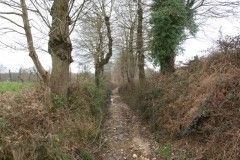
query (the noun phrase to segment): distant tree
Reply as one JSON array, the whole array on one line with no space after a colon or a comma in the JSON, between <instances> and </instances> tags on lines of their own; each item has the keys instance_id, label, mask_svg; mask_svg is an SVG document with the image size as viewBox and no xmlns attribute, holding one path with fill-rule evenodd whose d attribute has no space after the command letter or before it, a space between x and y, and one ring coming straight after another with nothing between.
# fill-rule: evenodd
<instances>
[{"instance_id":1,"label":"distant tree","mask_svg":"<svg viewBox=\"0 0 240 160\"><path fill-rule=\"evenodd\" d=\"M0 81L2 78L2 74L6 71L6 67L5 66L0 64Z\"/></svg>"},{"instance_id":2,"label":"distant tree","mask_svg":"<svg viewBox=\"0 0 240 160\"><path fill-rule=\"evenodd\" d=\"M18 78L23 84L24 80L22 75L23 73L23 69L21 68L20 67L18 75Z\"/></svg>"},{"instance_id":3,"label":"distant tree","mask_svg":"<svg viewBox=\"0 0 240 160\"><path fill-rule=\"evenodd\" d=\"M86 12L85 16L81 17L82 23L83 21L82 26L79 31L80 35L83 35L77 40L80 44L81 49L83 49L85 57L87 57L94 61L95 76L95 80L96 86L99 86L101 80L103 76L104 68L105 65L108 64L113 53L113 43L112 32L111 15L114 2L115 1L99 0L93 0L91 4L91 9L90 9ZM91 55L90 57L87 55Z\"/></svg>"},{"instance_id":4,"label":"distant tree","mask_svg":"<svg viewBox=\"0 0 240 160\"><path fill-rule=\"evenodd\" d=\"M121 1L117 1L116 3L115 12L118 19L116 23L117 33L116 38L118 43L116 44L115 45L119 53L117 58L116 65L119 66L118 73L122 75L122 80L125 81L125 80L129 83L133 83L134 79L137 74L137 55L136 44L137 36L136 38L137 24L137 5L134 1L130 1L125 0Z\"/></svg>"},{"instance_id":5,"label":"distant tree","mask_svg":"<svg viewBox=\"0 0 240 160\"><path fill-rule=\"evenodd\" d=\"M13 80L12 73L10 69L9 71L9 81L12 82Z\"/></svg>"}]
</instances>

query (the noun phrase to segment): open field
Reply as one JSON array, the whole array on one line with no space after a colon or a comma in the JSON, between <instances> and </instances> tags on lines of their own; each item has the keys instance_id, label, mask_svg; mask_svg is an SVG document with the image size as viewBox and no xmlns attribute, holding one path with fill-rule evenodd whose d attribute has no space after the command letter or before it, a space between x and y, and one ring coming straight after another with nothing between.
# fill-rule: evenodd
<instances>
[{"instance_id":1,"label":"open field","mask_svg":"<svg viewBox=\"0 0 240 160\"><path fill-rule=\"evenodd\" d=\"M17 82L0 82L0 93L11 92L20 92L22 89L31 87L32 85L33 87L33 84L29 82L25 83Z\"/></svg>"}]
</instances>

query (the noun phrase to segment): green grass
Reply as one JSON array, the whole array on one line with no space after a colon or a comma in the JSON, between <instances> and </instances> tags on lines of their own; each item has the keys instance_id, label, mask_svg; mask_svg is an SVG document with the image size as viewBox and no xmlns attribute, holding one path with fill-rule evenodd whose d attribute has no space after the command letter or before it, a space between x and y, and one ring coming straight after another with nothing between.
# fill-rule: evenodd
<instances>
[{"instance_id":1,"label":"green grass","mask_svg":"<svg viewBox=\"0 0 240 160\"><path fill-rule=\"evenodd\" d=\"M170 144L166 144L160 148L159 149L159 154L163 157L168 160L171 159L172 151L172 145Z\"/></svg>"},{"instance_id":2,"label":"green grass","mask_svg":"<svg viewBox=\"0 0 240 160\"><path fill-rule=\"evenodd\" d=\"M28 88L32 86L32 83L28 83L14 82L0 82L0 93L11 92L15 92L17 93L23 90L24 88Z\"/></svg>"}]
</instances>

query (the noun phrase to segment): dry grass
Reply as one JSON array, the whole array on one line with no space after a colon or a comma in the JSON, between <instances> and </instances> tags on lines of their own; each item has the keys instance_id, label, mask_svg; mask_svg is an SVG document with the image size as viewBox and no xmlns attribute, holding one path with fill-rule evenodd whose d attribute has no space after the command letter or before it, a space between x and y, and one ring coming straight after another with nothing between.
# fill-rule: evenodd
<instances>
[{"instance_id":1,"label":"dry grass","mask_svg":"<svg viewBox=\"0 0 240 160\"><path fill-rule=\"evenodd\" d=\"M157 137L162 144L172 143L173 148L171 158L178 159L217 159L236 160L240 159L240 71L240 49L233 45L232 48L219 48L212 53L209 57L190 62L186 67L179 68L172 76L155 75L149 79L146 87L142 89L136 87L132 90L128 90L126 86L121 88L121 93L124 100L134 107L140 110L142 117L148 121ZM178 140L177 135L190 126L198 116L206 113L210 116L187 135L185 135Z\"/></svg>"},{"instance_id":2,"label":"dry grass","mask_svg":"<svg viewBox=\"0 0 240 160\"><path fill-rule=\"evenodd\" d=\"M0 95L0 159L7 160L49 160L60 159L64 160L77 159L91 159L91 155L97 152L100 138L101 128L101 123L104 110L103 108L107 106L108 94L106 90L104 89L97 90L91 80L86 80L86 82L73 85L71 93L71 101L70 106L66 107L61 107L53 111L50 111L48 106L46 106L49 93L47 89L37 87L35 90L26 90L19 94L6 93Z\"/></svg>"}]
</instances>

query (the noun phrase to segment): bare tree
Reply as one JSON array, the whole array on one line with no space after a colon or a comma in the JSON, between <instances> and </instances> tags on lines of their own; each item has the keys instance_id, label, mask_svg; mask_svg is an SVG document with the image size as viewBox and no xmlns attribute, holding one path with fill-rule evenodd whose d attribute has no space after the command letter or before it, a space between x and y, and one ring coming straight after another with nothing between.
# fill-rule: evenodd
<instances>
[{"instance_id":1,"label":"bare tree","mask_svg":"<svg viewBox=\"0 0 240 160\"><path fill-rule=\"evenodd\" d=\"M81 38L80 43L81 47L85 49L84 51L91 55L94 61L95 73L95 82L98 87L100 84L100 80L103 75L104 67L109 61L112 56L113 44L112 31L110 17L111 19L112 6L113 8L114 1L110 1L108 2L105 0L95 0L97 1L92 1L92 7L86 14L82 19L83 20L82 29L81 33L85 33L84 34Z\"/></svg>"},{"instance_id":2,"label":"bare tree","mask_svg":"<svg viewBox=\"0 0 240 160\"><path fill-rule=\"evenodd\" d=\"M1 28L1 31L6 31L6 33L15 33L26 36L27 42L27 46L29 53L41 78L46 84L50 86L52 93L65 97L67 96L68 87L70 79L69 67L72 61L72 44L70 38L71 33L73 32L77 24L77 21L81 15L82 11L84 7L88 0L77 1L73 0L56 0L52 1L44 0L2 0L0 3L3 6L8 7L10 11L4 12L0 12L0 18L10 23L12 25L9 27ZM35 27L29 17L29 13L34 16L38 18L37 23L38 25L42 24L49 29L48 52L51 56L52 60L52 68L51 77L49 74L44 68L41 63L38 57L34 42L34 38L31 27L40 32L42 31L36 25ZM19 17L22 19L23 23L18 22L13 20L12 17ZM49 18L52 18L52 22L50 22Z\"/></svg>"},{"instance_id":3,"label":"bare tree","mask_svg":"<svg viewBox=\"0 0 240 160\"><path fill-rule=\"evenodd\" d=\"M36 50L34 46L33 37L30 24L29 22L28 9L25 0L20 0L21 10L22 8L22 14L20 16L22 17L23 23L23 28L25 32L26 37L28 46L29 55L34 63L36 68L41 76L42 80L47 84L49 83L49 77L48 73L43 67L40 61L36 52Z\"/></svg>"},{"instance_id":4,"label":"bare tree","mask_svg":"<svg viewBox=\"0 0 240 160\"><path fill-rule=\"evenodd\" d=\"M148 49L149 34L150 29L149 20L149 5L147 1L141 1L139 4L138 1L119 1L116 6L115 13L118 18L117 23L117 42L116 47L118 52L118 56L116 62L115 71L113 79L117 77L122 77L117 79L121 79L124 83L129 82L127 83L132 83L135 79L135 77L141 77L145 77L144 64L145 55L144 54ZM140 72L144 74L142 74L139 76ZM139 69L139 63L140 64L140 71Z\"/></svg>"},{"instance_id":5,"label":"bare tree","mask_svg":"<svg viewBox=\"0 0 240 160\"><path fill-rule=\"evenodd\" d=\"M121 73L127 79L128 83L133 83L134 80L136 75L136 61L137 63L136 48L135 44L136 40L136 36L137 18L137 6L135 2L133 1L118 1L117 4L115 8L115 12L118 18L117 24L118 36L121 38L118 38L118 42L122 41L122 43L119 43L117 47L118 48L120 53L119 62L121 61L122 65L121 70L122 68Z\"/></svg>"},{"instance_id":6,"label":"bare tree","mask_svg":"<svg viewBox=\"0 0 240 160\"><path fill-rule=\"evenodd\" d=\"M186 6L190 8L191 8L191 10L195 11L196 15L199 16L206 18L210 18L208 17L215 18L219 18L228 17L233 15L237 15L239 14L239 10L240 2L239 0L185 0Z\"/></svg>"}]
</instances>

